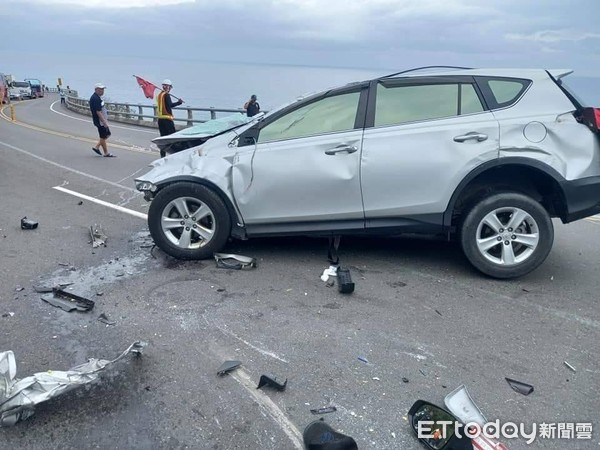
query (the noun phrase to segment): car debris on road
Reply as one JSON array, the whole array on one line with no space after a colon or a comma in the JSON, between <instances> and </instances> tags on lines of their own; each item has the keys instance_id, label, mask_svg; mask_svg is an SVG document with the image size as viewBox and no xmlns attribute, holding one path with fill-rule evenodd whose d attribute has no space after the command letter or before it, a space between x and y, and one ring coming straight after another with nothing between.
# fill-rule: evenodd
<instances>
[{"instance_id":1,"label":"car debris on road","mask_svg":"<svg viewBox=\"0 0 600 450\"><path fill-rule=\"evenodd\" d=\"M16 378L17 367L13 351L0 352L0 427L11 426L32 416L36 405L76 388L94 381L98 378L100 372L110 365L115 363L130 353L141 354L141 349L148 344L137 340L116 358L112 360L90 358L86 363L73 367L67 371L52 371L40 372L20 380Z\"/></svg>"}]
</instances>

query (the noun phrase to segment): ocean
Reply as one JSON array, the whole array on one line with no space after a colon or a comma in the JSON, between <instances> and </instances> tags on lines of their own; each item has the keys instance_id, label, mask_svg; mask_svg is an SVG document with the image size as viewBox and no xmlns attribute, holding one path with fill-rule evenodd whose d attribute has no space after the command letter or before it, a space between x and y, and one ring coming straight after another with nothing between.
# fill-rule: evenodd
<instances>
[{"instance_id":1,"label":"ocean","mask_svg":"<svg viewBox=\"0 0 600 450\"><path fill-rule=\"evenodd\" d=\"M150 105L153 101L145 98L133 75L137 75L157 85L167 78L173 82L172 93L185 101L185 106L196 107L240 108L252 94L256 94L262 110L269 110L293 100L298 96L355 81L368 79L406 69L402 67L383 69L322 67L256 64L232 62L211 62L189 59L122 57L41 54L25 59L21 55L4 59L0 65L0 72L15 75L16 79L37 78L50 87L56 87L58 77L62 78L63 83L78 91L79 95L86 98L92 94L94 83L101 82L107 85L105 97L108 101ZM568 84L588 105L600 107L600 77L579 77L575 73L566 78Z\"/></svg>"}]
</instances>

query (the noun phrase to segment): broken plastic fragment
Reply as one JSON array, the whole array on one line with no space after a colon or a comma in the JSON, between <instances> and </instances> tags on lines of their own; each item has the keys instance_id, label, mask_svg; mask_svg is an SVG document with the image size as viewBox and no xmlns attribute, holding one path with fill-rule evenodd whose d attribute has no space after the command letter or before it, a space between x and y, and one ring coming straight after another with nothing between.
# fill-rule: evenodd
<instances>
[{"instance_id":1,"label":"broken plastic fragment","mask_svg":"<svg viewBox=\"0 0 600 450\"><path fill-rule=\"evenodd\" d=\"M13 425L32 416L34 412L35 405L44 402L79 386L84 385L96 380L102 370L123 358L130 353L141 353L142 348L148 344L137 340L115 359L111 360L106 360L91 358L85 363L74 367L66 371L57 371L51 370L35 374L20 380L16 378L17 367L13 351L0 352L0 427Z\"/></svg>"},{"instance_id":2,"label":"broken plastic fragment","mask_svg":"<svg viewBox=\"0 0 600 450\"><path fill-rule=\"evenodd\" d=\"M343 434L335 430L321 419L308 424L303 433L303 440L305 445L308 450L359 450L356 441L351 437Z\"/></svg>"},{"instance_id":3,"label":"broken plastic fragment","mask_svg":"<svg viewBox=\"0 0 600 450\"><path fill-rule=\"evenodd\" d=\"M217 375L221 376L241 366L241 362L236 360L232 360L230 361L225 361L219 368L217 372Z\"/></svg>"},{"instance_id":4,"label":"broken plastic fragment","mask_svg":"<svg viewBox=\"0 0 600 450\"><path fill-rule=\"evenodd\" d=\"M116 323L116 321L112 321L107 317L105 313L101 313L97 320L108 325L115 325Z\"/></svg>"},{"instance_id":5,"label":"broken plastic fragment","mask_svg":"<svg viewBox=\"0 0 600 450\"><path fill-rule=\"evenodd\" d=\"M316 415L321 414L332 413L338 410L337 409L335 406L327 406L329 407L325 407L317 409L311 409L310 411L311 413Z\"/></svg>"},{"instance_id":6,"label":"broken plastic fragment","mask_svg":"<svg viewBox=\"0 0 600 450\"><path fill-rule=\"evenodd\" d=\"M38 226L38 222L31 220L27 219L27 217L23 217L21 220L21 229L28 230L36 229Z\"/></svg>"},{"instance_id":7,"label":"broken plastic fragment","mask_svg":"<svg viewBox=\"0 0 600 450\"><path fill-rule=\"evenodd\" d=\"M285 391L287 383L287 378L283 383L279 382L275 376L270 374L266 374L261 376L257 389L259 389L264 386L268 386L280 391Z\"/></svg>"},{"instance_id":8,"label":"broken plastic fragment","mask_svg":"<svg viewBox=\"0 0 600 450\"><path fill-rule=\"evenodd\" d=\"M534 391L534 387L532 385L508 378L505 378L513 390L523 395L528 395Z\"/></svg>"},{"instance_id":9,"label":"broken plastic fragment","mask_svg":"<svg viewBox=\"0 0 600 450\"><path fill-rule=\"evenodd\" d=\"M364 357L360 356L359 355L358 360L366 364L369 364L369 361Z\"/></svg>"},{"instance_id":10,"label":"broken plastic fragment","mask_svg":"<svg viewBox=\"0 0 600 450\"><path fill-rule=\"evenodd\" d=\"M41 297L42 300L56 307L58 307L68 312L75 310L83 312L87 312L94 308L95 303L92 301L77 295L65 291L59 288L52 288L53 295L46 295Z\"/></svg>"},{"instance_id":11,"label":"broken plastic fragment","mask_svg":"<svg viewBox=\"0 0 600 450\"><path fill-rule=\"evenodd\" d=\"M487 420L481 411L471 398L467 389L463 384L446 396L444 402L449 411L461 420L464 424L472 422L476 423L483 427L487 422Z\"/></svg>"},{"instance_id":12,"label":"broken plastic fragment","mask_svg":"<svg viewBox=\"0 0 600 450\"><path fill-rule=\"evenodd\" d=\"M576 369L570 364L566 361L564 361L564 363L568 368L574 372L576 372Z\"/></svg>"},{"instance_id":13,"label":"broken plastic fragment","mask_svg":"<svg viewBox=\"0 0 600 450\"><path fill-rule=\"evenodd\" d=\"M219 268L231 269L238 270L255 268L257 267L257 263L255 258L253 258L241 255L231 254L218 253L214 253L214 257L216 261L216 266Z\"/></svg>"},{"instance_id":14,"label":"broken plastic fragment","mask_svg":"<svg viewBox=\"0 0 600 450\"><path fill-rule=\"evenodd\" d=\"M90 233L92 241L93 249L101 246L106 246L107 237L99 225L95 225L90 227Z\"/></svg>"}]
</instances>

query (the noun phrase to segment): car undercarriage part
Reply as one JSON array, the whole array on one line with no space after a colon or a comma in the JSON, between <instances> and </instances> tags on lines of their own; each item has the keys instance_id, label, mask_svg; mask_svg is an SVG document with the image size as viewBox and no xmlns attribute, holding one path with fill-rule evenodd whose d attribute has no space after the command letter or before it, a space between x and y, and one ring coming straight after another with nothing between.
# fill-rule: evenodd
<instances>
[{"instance_id":1,"label":"car undercarriage part","mask_svg":"<svg viewBox=\"0 0 600 450\"><path fill-rule=\"evenodd\" d=\"M218 253L214 253L214 258L215 258L217 267L221 268L239 270L256 268L257 266L256 258L253 258L241 255L231 254Z\"/></svg>"},{"instance_id":2,"label":"car undercarriage part","mask_svg":"<svg viewBox=\"0 0 600 450\"><path fill-rule=\"evenodd\" d=\"M41 297L42 300L56 307L58 307L68 312L75 310L83 312L88 312L92 310L95 304L93 301L77 295L65 291L59 288L55 287L52 290L52 295L46 295Z\"/></svg>"}]
</instances>

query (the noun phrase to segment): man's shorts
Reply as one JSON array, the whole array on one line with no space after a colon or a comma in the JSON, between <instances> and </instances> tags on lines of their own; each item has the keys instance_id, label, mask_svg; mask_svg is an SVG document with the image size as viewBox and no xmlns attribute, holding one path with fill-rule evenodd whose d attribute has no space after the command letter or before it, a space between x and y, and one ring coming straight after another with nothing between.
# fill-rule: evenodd
<instances>
[{"instance_id":1,"label":"man's shorts","mask_svg":"<svg viewBox=\"0 0 600 450\"><path fill-rule=\"evenodd\" d=\"M111 137L111 133L108 127L101 126L97 126L98 131L100 139L107 139L110 135Z\"/></svg>"}]
</instances>

